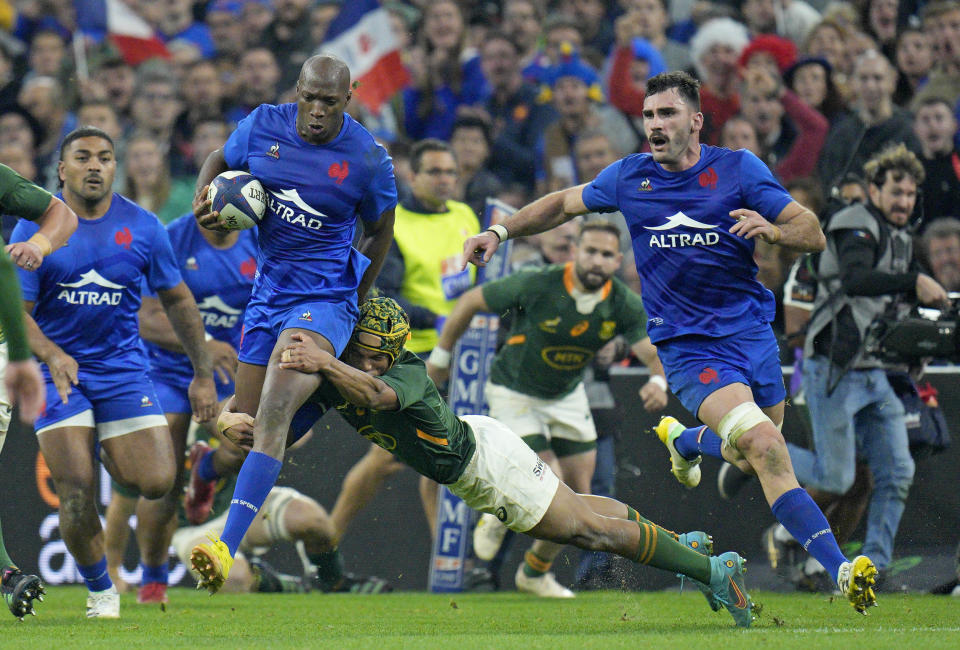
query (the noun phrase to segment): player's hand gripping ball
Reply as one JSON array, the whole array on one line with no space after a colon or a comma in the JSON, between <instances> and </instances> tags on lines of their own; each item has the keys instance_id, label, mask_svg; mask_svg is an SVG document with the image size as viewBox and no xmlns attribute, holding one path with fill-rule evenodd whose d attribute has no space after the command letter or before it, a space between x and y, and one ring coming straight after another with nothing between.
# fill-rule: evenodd
<instances>
[{"instance_id":1,"label":"player's hand gripping ball","mask_svg":"<svg viewBox=\"0 0 960 650\"><path fill-rule=\"evenodd\" d=\"M261 183L251 174L241 171L226 171L214 178L208 188L208 198L211 202L211 211L219 212L222 221L229 230L245 230L260 224L266 208L266 193Z\"/></svg>"}]
</instances>

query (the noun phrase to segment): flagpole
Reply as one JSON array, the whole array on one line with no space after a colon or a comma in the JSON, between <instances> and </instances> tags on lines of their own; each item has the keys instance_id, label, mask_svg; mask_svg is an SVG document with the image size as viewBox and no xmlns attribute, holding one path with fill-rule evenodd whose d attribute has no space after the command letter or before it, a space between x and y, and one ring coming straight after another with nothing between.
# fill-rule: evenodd
<instances>
[{"instance_id":1,"label":"flagpole","mask_svg":"<svg viewBox=\"0 0 960 650\"><path fill-rule=\"evenodd\" d=\"M75 65L78 81L85 82L89 80L89 72L84 36L80 30L74 30L72 37L72 42Z\"/></svg>"}]
</instances>

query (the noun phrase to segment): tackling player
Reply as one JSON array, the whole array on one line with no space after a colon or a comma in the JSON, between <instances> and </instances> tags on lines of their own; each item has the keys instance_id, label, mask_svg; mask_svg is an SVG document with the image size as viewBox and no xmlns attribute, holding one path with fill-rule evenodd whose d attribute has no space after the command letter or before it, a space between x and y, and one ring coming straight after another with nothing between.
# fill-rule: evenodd
<instances>
[{"instance_id":1,"label":"tackling player","mask_svg":"<svg viewBox=\"0 0 960 650\"><path fill-rule=\"evenodd\" d=\"M659 411L667 405L666 382L656 350L646 335L646 319L640 297L614 276L622 261L619 227L606 221L594 220L581 225L574 262L521 272L467 291L457 302L428 361L427 370L434 382L447 379L451 352L477 312L512 313L511 328L505 343L494 357L490 379L485 389L491 415L519 436L548 463L561 480L577 493L589 494L595 464L597 435L583 382L583 370L599 350L619 334L651 371L651 380L639 391L647 411ZM574 593L557 583L549 569L563 547L547 541L535 541L515 575L518 590L548 597L572 597ZM492 515L482 516L474 534L474 551L483 560L493 559L507 530Z\"/></svg>"},{"instance_id":2,"label":"tackling player","mask_svg":"<svg viewBox=\"0 0 960 650\"><path fill-rule=\"evenodd\" d=\"M10 256L14 256L22 268L35 269L42 264L44 257L63 245L77 227L77 217L63 202L20 176L7 166L0 164L0 212L32 220L40 226L31 241L5 247L5 253L0 253L0 378L0 451L4 444L13 406L18 404L20 419L24 424L31 425L43 405L43 381L37 363L32 359L23 322L22 295ZM32 603L34 599L42 600L43 588L37 576L22 573L8 556L0 530L0 591L12 614L21 620L27 614L35 614ZM0 237L0 246L5 244Z\"/></svg>"},{"instance_id":3,"label":"tackling player","mask_svg":"<svg viewBox=\"0 0 960 650\"><path fill-rule=\"evenodd\" d=\"M380 297L366 301L342 362L299 333L282 350L280 366L304 373L321 373L327 379L311 402L333 407L354 428L426 477L446 485L472 508L495 515L514 531L559 544L573 544L581 548L616 553L630 560L685 575L697 583L715 611L725 606L740 627L752 624L752 603L743 583L744 560L733 551L711 558L712 540L703 532L692 532L679 536L643 518L636 510L611 498L576 494L506 425L488 416L455 416L426 373L424 362L402 347L410 332L407 316L392 298ZM250 446L250 418L243 414L225 413L218 424L239 445ZM231 559L205 568L207 588L215 592L229 573Z\"/></svg>"},{"instance_id":4,"label":"tackling player","mask_svg":"<svg viewBox=\"0 0 960 650\"><path fill-rule=\"evenodd\" d=\"M465 258L482 266L506 238L536 234L585 212L621 210L631 232L651 340L656 344L674 395L708 427L686 429L668 417L656 429L670 451L675 477L690 488L700 483L700 453L723 457L758 475L775 517L829 572L858 613L877 602L872 587L877 569L866 555L846 561L823 514L797 482L780 428L782 424L785 394L776 340L769 324L774 315L774 296L757 282L753 255L754 237L799 251L821 251L826 244L816 216L791 198L757 157L743 149L735 152L698 143L704 117L700 110L699 83L684 72L660 73L648 81L643 110L644 128L653 153L627 156L606 168L593 182L548 194L465 243Z\"/></svg>"},{"instance_id":5,"label":"tackling player","mask_svg":"<svg viewBox=\"0 0 960 650\"><path fill-rule=\"evenodd\" d=\"M135 488L155 506L174 486L175 465L168 427L148 373L148 362L140 343L137 320L143 282L156 292L195 369L189 392L195 418L209 421L216 415L216 394L199 311L178 270L167 234L155 216L110 190L116 169L113 141L105 132L93 127L84 127L67 134L61 147L58 171L65 203L80 215L79 226L67 247L52 253L36 273L21 272L29 344L44 364L47 406L35 423L40 449L53 478L60 505L60 527L64 541L88 587L87 617L118 618L120 599L106 571L101 524L95 507L97 467L92 450L95 443L108 470L119 483ZM166 559L165 535L159 530L145 537L151 543L144 556ZM38 227L20 220L13 233L13 241L29 241Z\"/></svg>"},{"instance_id":6,"label":"tackling player","mask_svg":"<svg viewBox=\"0 0 960 650\"><path fill-rule=\"evenodd\" d=\"M236 382L237 409L256 416L253 448L240 471L228 518L220 539L194 548L194 560L205 564L216 558L229 561L277 478L282 465L286 436L295 412L320 384L320 377L280 368L276 360L295 335L309 338L336 357L344 350L357 316L357 303L369 290L391 242L397 194L391 159L373 137L344 111L352 95L348 66L334 56L318 55L307 60L301 68L295 104L261 105L240 123L223 148L210 153L198 176L194 212L202 227L225 228L205 197L208 183L226 169L245 169L258 178L268 193L268 210L259 229L260 256L252 296L245 315ZM365 231L357 250L351 246L358 217Z\"/></svg>"}]
</instances>

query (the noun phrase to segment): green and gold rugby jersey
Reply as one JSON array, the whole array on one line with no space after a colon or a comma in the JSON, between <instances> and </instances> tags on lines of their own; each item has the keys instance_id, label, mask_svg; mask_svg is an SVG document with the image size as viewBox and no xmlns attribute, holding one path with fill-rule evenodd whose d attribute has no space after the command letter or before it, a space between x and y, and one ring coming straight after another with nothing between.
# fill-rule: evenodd
<instances>
[{"instance_id":1,"label":"green and gold rugby jersey","mask_svg":"<svg viewBox=\"0 0 960 650\"><path fill-rule=\"evenodd\" d=\"M330 382L324 382L311 399L328 406L333 405L341 416L363 436L391 453L420 473L442 484L453 483L458 479L475 451L476 441L470 427L457 417L442 398L426 371L424 362L411 352L404 349L394 364L380 379L395 391L400 404L399 409L392 411L376 411L348 404Z\"/></svg>"},{"instance_id":2,"label":"green and gold rugby jersey","mask_svg":"<svg viewBox=\"0 0 960 650\"><path fill-rule=\"evenodd\" d=\"M22 299L15 275L3 250L5 243L0 237L0 263L3 267L0 271L0 344L6 340L4 325L9 333L8 355L11 361L19 361L29 358L30 353L22 320ZM24 178L5 165L0 164L0 213L13 215L33 221L43 215L49 205L52 195Z\"/></svg>"},{"instance_id":3,"label":"green and gold rugby jersey","mask_svg":"<svg viewBox=\"0 0 960 650\"><path fill-rule=\"evenodd\" d=\"M574 295L573 263L531 270L524 270L482 286L483 297L493 313L502 314L512 311L512 323L507 340L495 357L490 377L492 382L523 394L546 399L560 398L573 390L582 380L582 372L597 351L618 334L622 334L630 346L646 336L646 316L640 297L617 278L612 278L601 290L601 300L589 314L579 313Z\"/></svg>"}]
</instances>

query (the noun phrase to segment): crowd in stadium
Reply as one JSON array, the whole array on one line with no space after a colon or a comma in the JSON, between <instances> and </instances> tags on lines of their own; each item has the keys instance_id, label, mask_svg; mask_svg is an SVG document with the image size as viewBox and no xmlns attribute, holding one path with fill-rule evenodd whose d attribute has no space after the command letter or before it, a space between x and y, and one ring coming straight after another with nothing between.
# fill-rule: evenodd
<instances>
[{"instance_id":1,"label":"crowd in stadium","mask_svg":"<svg viewBox=\"0 0 960 650\"><path fill-rule=\"evenodd\" d=\"M671 0L384 0L405 83L376 106L357 94L346 109L392 156L399 201L393 244L377 285L407 311L414 334L409 350L425 357L437 346L456 294L432 298L415 290L425 253L444 261L456 256L466 236L476 235L486 199L495 198L519 208L553 191L590 182L609 164L631 153L651 151L643 125L647 80L666 71L685 70L699 80L703 122L700 143L755 153L796 202L823 218L859 201L901 229L920 265L890 266L889 273L912 271L908 284L867 287L862 296L902 292L920 300L960 290L960 7L958 0ZM323 52L328 30L349 0L123 0L153 32L157 56L134 55L109 35L90 33L72 0L0 1L0 162L54 194L62 185L57 171L64 137L79 127L96 126L112 138L118 163L113 189L167 223L195 211L196 180L205 161L258 106L296 101L300 69L312 54ZM803 335L818 283L799 253L776 244L778 237L755 239L756 278L777 297L776 331L785 363L804 358ZM907 457L902 463L867 460L875 491L869 527L896 529L914 469ZM577 228L567 224L515 244L514 267L572 262L578 239ZM375 445L357 467L348 501L363 504L396 465ZM403 223L403 218L452 212L460 219L448 241ZM886 181L899 183L904 172L916 183L916 204L897 225L895 198L886 203ZM849 479L822 486L821 508L868 483L850 460ZM625 260L619 272L627 286L641 292L623 216L614 213ZM819 563L808 561L793 581L811 590L835 587L834 576L818 583ZM765 533L772 553L783 553L793 538L776 525ZM746 480L731 465L721 474L731 497ZM863 239L887 241L865 225L848 227ZM892 537L879 545L881 576L892 549ZM588 406L595 412L611 408L601 390ZM4 215L2 235L9 242L17 217ZM815 456L800 483L818 483ZM473 276L450 274L443 279L470 287ZM331 514L341 535L354 510L341 522L336 508ZM867 255L851 243L835 255ZM424 504L429 514L434 493L424 484ZM629 355L623 340L609 358ZM807 357L822 352L811 336ZM827 514L834 529L850 522ZM861 369L862 353L846 369ZM701 187L717 182L701 175Z\"/></svg>"}]
</instances>

